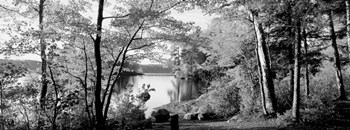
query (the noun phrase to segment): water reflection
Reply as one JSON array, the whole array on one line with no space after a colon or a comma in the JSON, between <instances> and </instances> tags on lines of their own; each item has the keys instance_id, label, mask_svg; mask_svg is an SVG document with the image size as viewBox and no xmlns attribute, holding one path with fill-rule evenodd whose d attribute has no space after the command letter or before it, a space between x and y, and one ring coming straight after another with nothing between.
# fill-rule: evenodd
<instances>
[{"instance_id":1,"label":"water reflection","mask_svg":"<svg viewBox=\"0 0 350 130\"><path fill-rule=\"evenodd\" d=\"M185 101L192 99L193 99L198 96L198 89L197 89L200 84L192 80L181 79L175 78L171 81L173 88L174 89L169 89L168 92L168 94L170 98L170 102Z\"/></svg>"},{"instance_id":2,"label":"water reflection","mask_svg":"<svg viewBox=\"0 0 350 130\"><path fill-rule=\"evenodd\" d=\"M148 111L147 109L146 114L147 116L152 110L154 108L171 102L184 101L192 99L198 96L198 88L200 83L193 81L194 80L178 79L171 75L159 75L145 74L147 75L135 76L123 76L118 83L119 86L126 86L127 84L131 84L135 86L134 88L134 92L137 92L142 86L142 84L150 84L151 88L155 88L157 90L155 91L150 92L151 97L149 101L146 102L146 106L148 107ZM126 88L122 88L120 89L124 89Z\"/></svg>"}]
</instances>

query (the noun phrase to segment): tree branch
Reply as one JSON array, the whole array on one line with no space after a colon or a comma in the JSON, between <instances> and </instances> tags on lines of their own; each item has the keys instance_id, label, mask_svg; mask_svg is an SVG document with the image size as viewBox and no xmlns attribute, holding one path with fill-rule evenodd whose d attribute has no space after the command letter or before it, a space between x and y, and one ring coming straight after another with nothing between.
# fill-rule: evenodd
<instances>
[{"instance_id":1,"label":"tree branch","mask_svg":"<svg viewBox=\"0 0 350 130\"><path fill-rule=\"evenodd\" d=\"M142 48L150 46L155 44L156 43L152 43L144 45L138 47L132 48L127 51L130 51L139 49L143 49Z\"/></svg>"},{"instance_id":2,"label":"tree branch","mask_svg":"<svg viewBox=\"0 0 350 130\"><path fill-rule=\"evenodd\" d=\"M104 104L107 94L108 90L110 86L111 79L114 72L114 70L118 62L121 55L124 50L124 46L119 53L116 59L115 59L110 72L109 75L107 83L106 89L103 95L102 102L102 104Z\"/></svg>"},{"instance_id":3,"label":"tree branch","mask_svg":"<svg viewBox=\"0 0 350 130\"><path fill-rule=\"evenodd\" d=\"M0 5L0 7L11 12L14 12L24 17L28 18L30 18L26 16L21 13L17 10L11 9L2 5Z\"/></svg>"},{"instance_id":4,"label":"tree branch","mask_svg":"<svg viewBox=\"0 0 350 130\"><path fill-rule=\"evenodd\" d=\"M182 1L177 2L173 5L168 8L161 11L159 11L159 13L163 13L175 7L185 1L186 0L182 0Z\"/></svg>"},{"instance_id":5,"label":"tree branch","mask_svg":"<svg viewBox=\"0 0 350 130\"><path fill-rule=\"evenodd\" d=\"M124 14L126 15L117 16L113 16L103 17L103 19L108 19L112 18L116 19L125 18L129 16L131 14Z\"/></svg>"},{"instance_id":6,"label":"tree branch","mask_svg":"<svg viewBox=\"0 0 350 130\"><path fill-rule=\"evenodd\" d=\"M83 85L85 98L86 111L88 115L88 117L90 121L90 123L93 123L92 120L89 107L88 102L88 97L87 84L88 68L88 58L86 50L85 40L83 38L83 45L84 45L83 47L85 59L85 69L84 80L84 84L81 85Z\"/></svg>"},{"instance_id":7,"label":"tree branch","mask_svg":"<svg viewBox=\"0 0 350 130\"><path fill-rule=\"evenodd\" d=\"M54 105L55 104L54 108L54 112L52 121L52 125L55 127L52 129L55 129L56 125L57 112L58 112L57 108L58 100L58 91L57 89L58 85L57 85L53 76L51 65L48 65L48 68L50 73L50 77L53 83L55 94L55 101Z\"/></svg>"},{"instance_id":8,"label":"tree branch","mask_svg":"<svg viewBox=\"0 0 350 130\"><path fill-rule=\"evenodd\" d=\"M114 81L113 82L112 87L111 85L110 93L109 93L106 105L104 112L104 118L107 118L107 115L110 102L113 90L118 78L120 77L125 61L126 57L126 53L127 53L129 47L133 41L137 34L142 28L145 22L145 20L143 20L139 26L138 28L130 39L127 45L124 50L122 58L121 65L119 69L118 73Z\"/></svg>"},{"instance_id":9,"label":"tree branch","mask_svg":"<svg viewBox=\"0 0 350 130\"><path fill-rule=\"evenodd\" d=\"M92 42L95 42L95 38L92 38L94 37L90 34L89 33L90 38L94 41Z\"/></svg>"}]
</instances>

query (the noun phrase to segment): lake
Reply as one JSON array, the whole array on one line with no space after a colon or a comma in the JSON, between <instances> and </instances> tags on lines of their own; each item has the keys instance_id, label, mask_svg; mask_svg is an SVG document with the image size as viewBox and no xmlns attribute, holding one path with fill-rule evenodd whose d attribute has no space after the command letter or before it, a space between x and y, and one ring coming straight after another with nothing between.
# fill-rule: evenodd
<instances>
[{"instance_id":1,"label":"lake","mask_svg":"<svg viewBox=\"0 0 350 130\"><path fill-rule=\"evenodd\" d=\"M150 84L151 88L155 88L156 91L152 91L150 92L151 98L145 104L148 109L147 109L146 113L146 117L150 117L149 116L153 109L162 105L167 104L173 102L184 101L188 100L193 99L198 96L198 88L200 87L200 83L196 82L192 80L183 79L175 78L175 76L170 74L144 74L146 75L128 76L123 76L121 82L118 84L125 87L128 83L134 85L134 92L137 92L141 88L143 84Z\"/></svg>"}]
</instances>

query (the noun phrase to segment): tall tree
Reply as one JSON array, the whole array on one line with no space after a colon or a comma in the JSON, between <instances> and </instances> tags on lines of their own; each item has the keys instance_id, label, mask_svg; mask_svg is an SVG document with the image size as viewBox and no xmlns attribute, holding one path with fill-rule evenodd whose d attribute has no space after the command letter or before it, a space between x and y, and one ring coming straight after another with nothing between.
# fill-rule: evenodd
<instances>
[{"instance_id":1,"label":"tall tree","mask_svg":"<svg viewBox=\"0 0 350 130\"><path fill-rule=\"evenodd\" d=\"M274 86L272 78L269 60L267 52L267 47L265 39L265 34L261 24L259 21L258 17L258 13L251 10L250 15L253 21L254 27L256 33L257 43L257 47L259 63L260 68L259 72L261 72L261 77L263 88L263 92L262 92L265 97L261 97L265 99L265 104L262 104L264 108L265 108L267 113L264 114L276 114L277 106L277 102L274 91Z\"/></svg>"},{"instance_id":2,"label":"tall tree","mask_svg":"<svg viewBox=\"0 0 350 130\"><path fill-rule=\"evenodd\" d=\"M46 62L46 45L44 37L44 25L43 21L44 17L44 7L45 0L40 0L39 5L39 11L38 9L39 17L39 23L40 33L40 37L39 41L40 47L41 52L40 53L42 62L41 63L41 81L42 85L40 97L40 105L43 109L45 103L45 99L47 91L47 87L48 87L46 78L47 74L46 67L47 69Z\"/></svg>"},{"instance_id":3,"label":"tall tree","mask_svg":"<svg viewBox=\"0 0 350 130\"><path fill-rule=\"evenodd\" d=\"M349 53L350 51L350 0L345 0L346 10L346 28L347 32L346 30L347 34L347 40ZM350 57L350 53L349 54L349 59Z\"/></svg>"},{"instance_id":4,"label":"tall tree","mask_svg":"<svg viewBox=\"0 0 350 130\"><path fill-rule=\"evenodd\" d=\"M304 77L305 75L304 79L305 77L305 95L308 96L309 96L310 92L309 85L309 65L308 58L309 60L308 55L308 50L307 35L305 27L304 26L302 34L303 38L304 52L305 50L304 54L305 60L305 72Z\"/></svg>"},{"instance_id":5,"label":"tall tree","mask_svg":"<svg viewBox=\"0 0 350 130\"><path fill-rule=\"evenodd\" d=\"M300 65L301 41L301 21L299 20L297 20L296 27L296 42L294 46L295 49L294 54L294 85L293 89L294 89L293 94L293 98L292 113L293 120L298 122L300 119L300 110L299 112L300 106Z\"/></svg>"},{"instance_id":6,"label":"tall tree","mask_svg":"<svg viewBox=\"0 0 350 130\"><path fill-rule=\"evenodd\" d=\"M95 93L95 105L96 119L97 123L96 125L96 129L104 129L104 123L103 110L103 106L100 95L101 97L102 79L102 65L100 48L102 33L102 26L103 16L104 4L104 0L99 0L98 8L97 25L97 32L96 37L94 40L94 50L96 66L96 77L95 82L96 80Z\"/></svg>"},{"instance_id":7,"label":"tall tree","mask_svg":"<svg viewBox=\"0 0 350 130\"><path fill-rule=\"evenodd\" d=\"M236 19L239 18L243 19L247 19L252 22L252 27L254 27L255 32L257 41L256 43L257 47L259 63L261 73L263 92L264 97L260 97L265 99L265 104L262 104L266 110L265 114L270 115L275 115L277 110L277 102L274 89L273 78L269 59L267 43L266 42L266 37L260 16L260 15L265 14L265 9L272 5L277 3L271 0L265 1L260 0L258 1L251 0L247 1L246 0L226 1L225 0L221 1L200 1L194 0L196 1L191 1L193 5L197 5L209 12L217 12L223 14L228 15L228 17Z\"/></svg>"},{"instance_id":8,"label":"tall tree","mask_svg":"<svg viewBox=\"0 0 350 130\"><path fill-rule=\"evenodd\" d=\"M329 31L330 32L331 44L334 51L334 66L336 78L337 84L338 89L339 93L338 99L341 100L345 100L346 98L344 85L343 80L341 67L341 63L339 55L338 46L336 41L336 37L337 38L335 33L333 19L332 15L333 15L331 10L330 9L327 13L328 17Z\"/></svg>"}]
</instances>

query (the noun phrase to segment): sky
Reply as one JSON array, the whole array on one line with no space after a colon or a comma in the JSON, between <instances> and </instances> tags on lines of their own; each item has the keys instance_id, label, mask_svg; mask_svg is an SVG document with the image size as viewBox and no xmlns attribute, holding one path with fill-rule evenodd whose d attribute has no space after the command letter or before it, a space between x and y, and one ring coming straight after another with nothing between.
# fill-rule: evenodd
<instances>
[{"instance_id":1,"label":"sky","mask_svg":"<svg viewBox=\"0 0 350 130\"><path fill-rule=\"evenodd\" d=\"M172 10L170 15L174 17L176 19L186 22L194 22L195 25L199 26L203 30L207 29L211 21L215 16L210 16L203 13L202 12L202 11L198 9L194 9L194 10L183 12L185 13L182 13ZM11 56L10 59L19 60L32 60L41 61L40 56L35 54L26 54L22 56ZM144 60L140 63L145 64L149 64L152 63L148 60ZM4 59L4 55L0 54L0 59Z\"/></svg>"}]
</instances>

